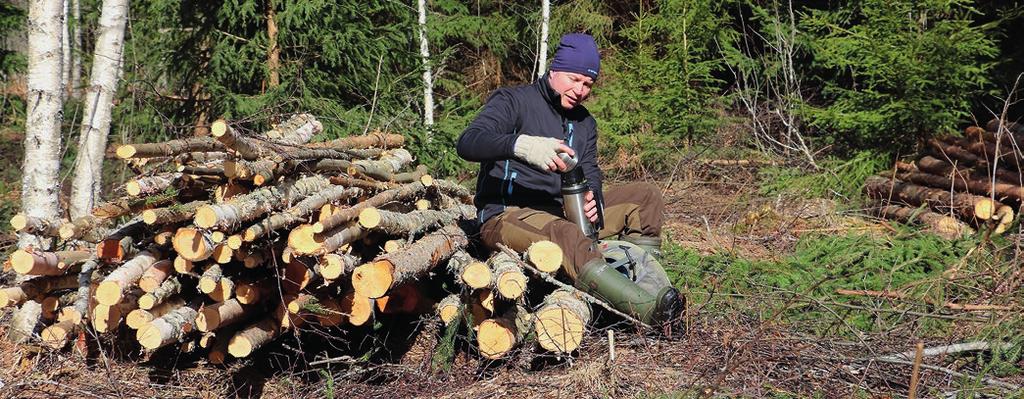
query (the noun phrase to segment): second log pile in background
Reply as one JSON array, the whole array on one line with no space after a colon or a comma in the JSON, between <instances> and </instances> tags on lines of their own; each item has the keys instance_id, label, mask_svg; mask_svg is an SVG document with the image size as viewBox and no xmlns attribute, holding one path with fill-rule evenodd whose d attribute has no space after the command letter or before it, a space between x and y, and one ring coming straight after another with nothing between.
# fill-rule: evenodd
<instances>
[{"instance_id":1,"label":"second log pile in background","mask_svg":"<svg viewBox=\"0 0 1024 399\"><path fill-rule=\"evenodd\" d=\"M946 136L929 140L926 149L914 163L897 162L893 170L879 176L871 176L865 183L865 192L874 201L873 212L883 218L923 224L931 231L946 238L954 238L986 229L993 234L1001 234L1009 229L1024 198L1024 186L1021 179L1024 174L1024 125L992 119L985 128L974 126L966 128L964 137Z\"/></svg>"},{"instance_id":2,"label":"second log pile in background","mask_svg":"<svg viewBox=\"0 0 1024 399\"><path fill-rule=\"evenodd\" d=\"M470 191L454 183L431 178L423 164L416 167L401 135L375 134L309 143L323 128L311 115L299 114L261 134L242 133L240 127L220 120L211 125L211 136L117 146L110 154L124 160L138 175L86 217L71 221L41 220L19 215L10 220L14 229L52 237L59 243L57 251L17 250L6 264L19 274L19 283L0 290L0 307L17 307L8 336L18 342L37 340L57 350L90 331L134 339L144 352L176 344L183 350L205 350L211 363L222 363L231 357L246 357L278 337L313 325L329 329L354 328L394 314L437 314L446 325L459 321L476 331L480 355L498 359L519 345L530 334L542 349L569 353L579 346L591 317L589 305L571 293L531 279L526 264L545 273L556 273L562 258L561 249L549 242L535 243L521 259L500 252L481 261L471 256L465 222L476 218ZM456 292L444 297L439 287L426 287L421 282L433 274L449 275ZM525 294L529 291L541 300L531 305Z\"/></svg>"}]
</instances>

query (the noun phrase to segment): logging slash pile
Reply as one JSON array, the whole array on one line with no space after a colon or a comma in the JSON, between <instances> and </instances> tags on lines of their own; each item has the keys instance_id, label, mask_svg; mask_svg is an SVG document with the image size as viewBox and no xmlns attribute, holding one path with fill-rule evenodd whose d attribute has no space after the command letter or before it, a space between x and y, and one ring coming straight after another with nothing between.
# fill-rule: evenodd
<instances>
[{"instance_id":1,"label":"logging slash pile","mask_svg":"<svg viewBox=\"0 0 1024 399\"><path fill-rule=\"evenodd\" d=\"M878 176L869 177L865 183L865 192L874 201L873 212L881 218L921 224L934 233L950 239L973 233L979 230L986 230L992 234L1001 234L1010 228L1024 198L1024 153L1019 146L1024 145L1024 125L992 119L985 127L973 126L967 128L963 137L949 135L929 140L926 149L914 163L897 162L893 170Z\"/></svg>"},{"instance_id":2,"label":"logging slash pile","mask_svg":"<svg viewBox=\"0 0 1024 399\"><path fill-rule=\"evenodd\" d=\"M109 334L121 342L136 341L143 352L173 346L182 351L204 351L211 364L246 357L284 334L300 334L308 326L323 331L354 329L394 315L422 315L473 328L481 356L499 359L530 336L544 349L568 353L580 346L592 309L572 291L543 283L540 274L557 272L562 258L561 248L550 242L536 242L524 255L501 251L491 256L472 246L466 222L476 218L470 191L454 183L430 177L424 165L415 166L401 135L379 133L311 143L323 126L311 115L299 114L262 133L242 132L243 126L219 120L211 124L211 136L113 146L107 155L123 160L136 175L88 216L69 221L42 220L19 214L10 221L16 231L54 238L57 250L19 249L7 261L4 268L18 273L13 285L0 290L0 306L15 308L7 333L14 342L37 342L56 350L92 334ZM447 275L446 290L425 280ZM542 299L530 307L525 294L528 288Z\"/></svg>"}]
</instances>

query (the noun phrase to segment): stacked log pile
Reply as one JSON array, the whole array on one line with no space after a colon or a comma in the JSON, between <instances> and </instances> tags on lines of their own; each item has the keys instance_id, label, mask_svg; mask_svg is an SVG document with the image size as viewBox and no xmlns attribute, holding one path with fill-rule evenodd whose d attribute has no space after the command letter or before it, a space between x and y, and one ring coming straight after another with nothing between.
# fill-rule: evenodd
<instances>
[{"instance_id":1,"label":"stacked log pile","mask_svg":"<svg viewBox=\"0 0 1024 399\"><path fill-rule=\"evenodd\" d=\"M521 257L499 252L482 261L470 256L466 222L476 217L470 191L454 183L430 177L424 165L415 166L401 135L375 134L309 143L323 128L315 118L302 113L261 134L242 133L242 126L219 120L211 125L211 136L115 146L109 153L126 162L139 174L87 217L61 223L18 215L10 221L14 229L55 238L61 251L17 250L6 263L24 282L0 290L0 306L16 308L9 335L17 343L35 339L56 350L89 331L133 338L145 352L174 345L185 351L205 349L212 364L248 356L284 334L296 333L309 324L338 329L367 325L372 319L399 314L437 314L446 325L461 320L474 330L482 356L499 359L531 335L547 350L570 353L579 346L591 316L590 306L570 290L556 290L531 307L524 298L528 288L539 287L523 267L554 274L562 259L561 249L549 242L536 243ZM432 299L423 282L429 276L449 272L458 293Z\"/></svg>"},{"instance_id":2,"label":"stacked log pile","mask_svg":"<svg viewBox=\"0 0 1024 399\"><path fill-rule=\"evenodd\" d=\"M1021 178L1024 173L1024 151L1020 150L1024 142L1024 126L1013 123L1002 123L995 118L984 127L972 126L965 129L964 136L946 136L930 140L925 150L914 163L897 162L893 170L882 175L870 177L865 183L865 192L874 201L873 212L882 218L922 224L940 236L954 238L973 233L977 230L986 230L992 234L1002 234L1010 228L1024 198L1024 185Z\"/></svg>"}]
</instances>

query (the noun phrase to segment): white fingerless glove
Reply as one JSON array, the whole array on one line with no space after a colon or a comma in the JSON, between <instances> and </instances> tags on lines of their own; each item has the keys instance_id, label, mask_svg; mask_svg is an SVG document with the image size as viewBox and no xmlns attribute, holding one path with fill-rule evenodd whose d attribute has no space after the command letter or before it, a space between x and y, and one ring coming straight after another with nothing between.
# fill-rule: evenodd
<instances>
[{"instance_id":1,"label":"white fingerless glove","mask_svg":"<svg viewBox=\"0 0 1024 399\"><path fill-rule=\"evenodd\" d=\"M549 164L555 158L562 141L558 139L547 137L541 137L524 135L520 135L516 140L514 147L514 155L519 159L529 164L537 169L545 171L550 171Z\"/></svg>"}]
</instances>

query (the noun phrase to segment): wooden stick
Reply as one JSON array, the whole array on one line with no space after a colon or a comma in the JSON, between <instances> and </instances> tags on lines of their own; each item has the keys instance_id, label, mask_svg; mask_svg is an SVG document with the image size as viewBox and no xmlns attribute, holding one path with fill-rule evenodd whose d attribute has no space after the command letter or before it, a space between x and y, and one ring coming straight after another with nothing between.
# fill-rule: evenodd
<instances>
[{"instance_id":1,"label":"wooden stick","mask_svg":"<svg viewBox=\"0 0 1024 399\"><path fill-rule=\"evenodd\" d=\"M900 299L903 300L910 299L906 294L890 291L860 290L836 289L837 294L853 296L866 296L880 298ZM1016 309L1011 306L984 304L975 305L973 304L959 304L951 302L946 302L940 305L940 306L955 310L974 311L1012 311ZM935 304L925 300L926 303L934 306Z\"/></svg>"},{"instance_id":2,"label":"wooden stick","mask_svg":"<svg viewBox=\"0 0 1024 399\"><path fill-rule=\"evenodd\" d=\"M923 342L918 342L916 346L915 356L910 381L909 388L908 399L916 399L918 386L920 377L920 368L922 360L924 347Z\"/></svg>"}]
</instances>

